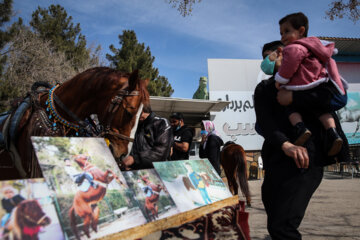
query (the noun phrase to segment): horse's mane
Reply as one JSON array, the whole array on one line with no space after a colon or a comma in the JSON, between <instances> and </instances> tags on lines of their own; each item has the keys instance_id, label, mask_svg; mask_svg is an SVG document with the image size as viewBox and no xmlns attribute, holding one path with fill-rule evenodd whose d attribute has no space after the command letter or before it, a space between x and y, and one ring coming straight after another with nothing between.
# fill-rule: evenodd
<instances>
[{"instance_id":1,"label":"horse's mane","mask_svg":"<svg viewBox=\"0 0 360 240\"><path fill-rule=\"evenodd\" d=\"M99 99L105 97L101 94L108 92L115 92L119 90L122 86L119 80L122 78L126 78L130 79L133 75L138 79L139 79L137 69L132 73L127 73L114 69L107 67L95 67L87 70L83 72L78 74L68 81L64 82L64 84L68 85L68 89L71 89L73 87L82 89L92 95L97 95ZM142 101L145 104L149 104L150 101L145 80L140 80L139 83L139 90ZM100 93L99 89L103 90Z\"/></svg>"}]
</instances>

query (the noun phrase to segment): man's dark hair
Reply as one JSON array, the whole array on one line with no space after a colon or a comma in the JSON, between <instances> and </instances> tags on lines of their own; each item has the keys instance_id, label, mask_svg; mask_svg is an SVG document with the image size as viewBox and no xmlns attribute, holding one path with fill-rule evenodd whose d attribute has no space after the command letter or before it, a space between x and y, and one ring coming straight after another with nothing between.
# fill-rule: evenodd
<instances>
[{"instance_id":1,"label":"man's dark hair","mask_svg":"<svg viewBox=\"0 0 360 240\"><path fill-rule=\"evenodd\" d=\"M281 41L274 41L264 44L263 48L262 49L262 55L264 59L267 56L264 56L265 51L273 51L277 50L278 47L282 47L284 46Z\"/></svg>"},{"instance_id":2,"label":"man's dark hair","mask_svg":"<svg viewBox=\"0 0 360 240\"><path fill-rule=\"evenodd\" d=\"M177 113L172 113L170 116L170 118L173 118L179 120L183 120L184 118L183 119L183 114L179 112L175 112Z\"/></svg>"},{"instance_id":3,"label":"man's dark hair","mask_svg":"<svg viewBox=\"0 0 360 240\"><path fill-rule=\"evenodd\" d=\"M287 15L281 19L280 18L279 25L281 25L286 22L289 22L293 28L297 30L301 27L305 27L304 37L307 37L309 27L308 18L301 12L297 12L299 13L295 13Z\"/></svg>"},{"instance_id":4,"label":"man's dark hair","mask_svg":"<svg viewBox=\"0 0 360 240\"><path fill-rule=\"evenodd\" d=\"M151 113L152 111L150 104L145 104L143 107L142 111L145 113Z\"/></svg>"},{"instance_id":5,"label":"man's dark hair","mask_svg":"<svg viewBox=\"0 0 360 240\"><path fill-rule=\"evenodd\" d=\"M64 158L64 162L71 159L68 158Z\"/></svg>"}]
</instances>

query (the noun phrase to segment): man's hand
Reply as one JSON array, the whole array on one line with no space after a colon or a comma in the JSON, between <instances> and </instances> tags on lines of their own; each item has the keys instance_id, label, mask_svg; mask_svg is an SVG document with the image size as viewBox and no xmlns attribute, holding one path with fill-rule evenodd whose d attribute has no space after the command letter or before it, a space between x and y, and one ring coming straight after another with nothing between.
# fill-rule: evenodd
<instances>
[{"instance_id":1,"label":"man's hand","mask_svg":"<svg viewBox=\"0 0 360 240\"><path fill-rule=\"evenodd\" d=\"M130 155L128 156L122 160L122 162L125 166L125 169L127 170L131 169L128 167L131 166L135 162L133 157Z\"/></svg>"},{"instance_id":2,"label":"man's hand","mask_svg":"<svg viewBox=\"0 0 360 240\"><path fill-rule=\"evenodd\" d=\"M291 91L284 89L280 89L277 94L277 101L278 101L280 105L285 106L287 106L291 104L293 99L293 95L292 91Z\"/></svg>"},{"instance_id":3,"label":"man's hand","mask_svg":"<svg viewBox=\"0 0 360 240\"><path fill-rule=\"evenodd\" d=\"M308 168L309 164L309 159L307 149L301 146L297 146L287 141L288 142L284 142L282 146L282 149L286 155L294 159L295 162L297 167L300 168Z\"/></svg>"}]
</instances>

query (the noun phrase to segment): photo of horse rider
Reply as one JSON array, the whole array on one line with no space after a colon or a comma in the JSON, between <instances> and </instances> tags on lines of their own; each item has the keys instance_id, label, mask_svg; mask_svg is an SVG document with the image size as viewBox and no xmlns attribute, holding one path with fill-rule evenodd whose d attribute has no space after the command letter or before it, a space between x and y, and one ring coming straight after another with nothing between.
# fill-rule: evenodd
<instances>
[{"instance_id":1,"label":"photo of horse rider","mask_svg":"<svg viewBox=\"0 0 360 240\"><path fill-rule=\"evenodd\" d=\"M72 179L77 185L77 186L81 186L84 180L86 179L91 186L95 189L97 188L97 184L94 181L94 179L92 175L88 172L81 172L74 167L70 159L69 158L65 158L64 160L65 164L64 169L65 171ZM89 157L86 158L89 159Z\"/></svg>"}]
</instances>

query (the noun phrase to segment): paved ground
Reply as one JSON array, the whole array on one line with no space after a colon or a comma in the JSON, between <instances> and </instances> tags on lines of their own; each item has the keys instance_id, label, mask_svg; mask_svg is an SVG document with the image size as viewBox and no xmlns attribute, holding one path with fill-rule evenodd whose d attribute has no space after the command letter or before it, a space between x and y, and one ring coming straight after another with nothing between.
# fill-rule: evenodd
<instances>
[{"instance_id":1,"label":"paved ground","mask_svg":"<svg viewBox=\"0 0 360 240\"><path fill-rule=\"evenodd\" d=\"M360 178L351 178L351 176L342 177L337 173L326 173L322 182L311 200L305 216L300 227L301 232L304 240L360 240ZM252 207L245 210L250 213L249 222L252 240L262 240L269 239L266 227L266 216L263 205L261 201L260 188L263 180L254 180L249 182L253 197Z\"/></svg>"}]
</instances>

